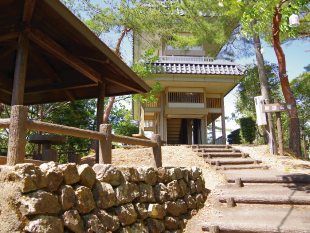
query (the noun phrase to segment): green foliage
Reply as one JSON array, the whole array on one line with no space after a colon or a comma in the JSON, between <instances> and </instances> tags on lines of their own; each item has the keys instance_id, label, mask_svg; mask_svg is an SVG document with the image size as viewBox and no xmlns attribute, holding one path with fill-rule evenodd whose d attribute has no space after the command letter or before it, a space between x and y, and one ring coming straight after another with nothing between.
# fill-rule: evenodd
<instances>
[{"instance_id":1,"label":"green foliage","mask_svg":"<svg viewBox=\"0 0 310 233\"><path fill-rule=\"evenodd\" d=\"M227 137L228 143L231 144L240 144L241 142L240 129L239 129L232 131Z\"/></svg>"},{"instance_id":2,"label":"green foliage","mask_svg":"<svg viewBox=\"0 0 310 233\"><path fill-rule=\"evenodd\" d=\"M240 118L240 128L243 139L247 142L251 144L255 140L256 132L256 122L250 117L246 117L244 118Z\"/></svg>"},{"instance_id":3,"label":"green foliage","mask_svg":"<svg viewBox=\"0 0 310 233\"><path fill-rule=\"evenodd\" d=\"M303 126L308 126L309 128L310 112L310 72L304 72L290 82L291 89L293 93L296 100L298 113L300 121Z\"/></svg>"},{"instance_id":4,"label":"green foliage","mask_svg":"<svg viewBox=\"0 0 310 233\"><path fill-rule=\"evenodd\" d=\"M255 96L260 96L261 94L260 83L257 65L253 64L248 64L247 69L245 75L239 83L237 88L236 95L237 99L235 104L236 110L241 116L248 117L256 118L256 115L254 99ZM267 75L270 90L271 98L274 99L276 98L281 99L282 97L279 85L280 85L277 75L278 69L276 64L270 64L267 62L265 62L266 75Z\"/></svg>"}]
</instances>

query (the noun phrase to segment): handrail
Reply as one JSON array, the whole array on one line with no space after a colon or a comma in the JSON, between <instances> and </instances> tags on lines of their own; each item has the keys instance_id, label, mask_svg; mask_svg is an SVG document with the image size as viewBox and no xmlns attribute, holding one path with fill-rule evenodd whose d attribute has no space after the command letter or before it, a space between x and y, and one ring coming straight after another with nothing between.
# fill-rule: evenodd
<instances>
[{"instance_id":1,"label":"handrail","mask_svg":"<svg viewBox=\"0 0 310 233\"><path fill-rule=\"evenodd\" d=\"M4 119L0 119L0 129L2 129L9 128L10 124L10 118L2 118Z\"/></svg>"},{"instance_id":2,"label":"handrail","mask_svg":"<svg viewBox=\"0 0 310 233\"><path fill-rule=\"evenodd\" d=\"M139 145L152 147L156 147L157 145L157 143L151 141L146 139L142 139L125 136L111 134L112 141L117 142L129 144Z\"/></svg>"},{"instance_id":3,"label":"handrail","mask_svg":"<svg viewBox=\"0 0 310 233\"><path fill-rule=\"evenodd\" d=\"M79 137L94 139L100 140L104 140L105 136L101 133L96 131L81 129L73 127L60 125L51 123L44 122L33 120L27 120L27 124L28 122L27 128L32 130L43 131L51 133L56 133L64 135Z\"/></svg>"}]
</instances>

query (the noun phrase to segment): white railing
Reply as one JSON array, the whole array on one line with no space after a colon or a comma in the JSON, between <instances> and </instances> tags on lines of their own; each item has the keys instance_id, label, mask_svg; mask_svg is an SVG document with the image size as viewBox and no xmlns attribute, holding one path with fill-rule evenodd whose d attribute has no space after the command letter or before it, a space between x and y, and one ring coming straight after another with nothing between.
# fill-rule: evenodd
<instances>
[{"instance_id":1,"label":"white railing","mask_svg":"<svg viewBox=\"0 0 310 233\"><path fill-rule=\"evenodd\" d=\"M183 56L175 56L171 55L173 56L159 56L159 58L158 62L173 61L191 62L216 62L233 62L229 59L220 58L206 57L201 57Z\"/></svg>"}]
</instances>

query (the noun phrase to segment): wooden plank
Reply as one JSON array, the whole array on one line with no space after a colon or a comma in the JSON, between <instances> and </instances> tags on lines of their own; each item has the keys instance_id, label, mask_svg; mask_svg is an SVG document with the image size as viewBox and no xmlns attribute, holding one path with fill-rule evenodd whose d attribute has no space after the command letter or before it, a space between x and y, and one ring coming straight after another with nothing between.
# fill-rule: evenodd
<instances>
[{"instance_id":1,"label":"wooden plank","mask_svg":"<svg viewBox=\"0 0 310 233\"><path fill-rule=\"evenodd\" d=\"M277 112L281 112L290 111L292 110L294 106L293 104L281 103L276 103L272 104L266 104L262 105L262 112L265 113L272 112L270 113Z\"/></svg>"},{"instance_id":2,"label":"wooden plank","mask_svg":"<svg viewBox=\"0 0 310 233\"><path fill-rule=\"evenodd\" d=\"M62 83L62 81L58 76L56 73L50 66L47 62L39 53L35 51L31 51L30 55L40 67L48 76L50 79L56 81L54 82ZM75 101L75 97L73 95L70 90L64 90L64 91L69 99L71 101Z\"/></svg>"},{"instance_id":3,"label":"wooden plank","mask_svg":"<svg viewBox=\"0 0 310 233\"><path fill-rule=\"evenodd\" d=\"M105 81L106 80L113 83L123 87L125 87L129 89L137 92L142 94L146 92L141 91L141 87L137 85L134 85L134 82L131 81L131 82L124 79L123 79L119 81L115 79L112 79L108 77L105 77Z\"/></svg>"},{"instance_id":4,"label":"wooden plank","mask_svg":"<svg viewBox=\"0 0 310 233\"><path fill-rule=\"evenodd\" d=\"M72 83L74 82L65 82L61 83L56 83L41 85L37 86L27 87L25 89L25 94L36 93L41 93L51 91L63 90L70 89L84 88L87 87L97 86L98 85L93 83L91 84L87 84L84 82Z\"/></svg>"},{"instance_id":5,"label":"wooden plank","mask_svg":"<svg viewBox=\"0 0 310 233\"><path fill-rule=\"evenodd\" d=\"M30 39L43 48L54 55L55 56L81 73L92 80L97 83L100 81L101 83L101 75L79 59L73 55L64 48L50 38L39 30L33 27L31 27L30 35Z\"/></svg>"},{"instance_id":6,"label":"wooden plank","mask_svg":"<svg viewBox=\"0 0 310 233\"><path fill-rule=\"evenodd\" d=\"M26 75L27 64L29 47L29 39L28 34L27 32L23 32L19 37L17 55L15 65L14 79L13 86L12 97L12 101L11 105L23 105L24 92Z\"/></svg>"}]
</instances>

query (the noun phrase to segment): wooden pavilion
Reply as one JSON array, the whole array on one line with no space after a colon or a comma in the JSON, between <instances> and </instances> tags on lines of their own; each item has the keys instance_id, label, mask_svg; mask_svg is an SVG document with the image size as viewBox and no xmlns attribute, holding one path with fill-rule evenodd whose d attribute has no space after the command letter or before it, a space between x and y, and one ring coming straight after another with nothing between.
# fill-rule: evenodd
<instances>
[{"instance_id":1,"label":"wooden pavilion","mask_svg":"<svg viewBox=\"0 0 310 233\"><path fill-rule=\"evenodd\" d=\"M101 125L103 118L104 96L112 96L148 92L151 88L142 80L111 50L58 0L7 0L0 2L0 102L10 105L15 106L67 101L73 101L83 99L98 98L98 119L97 126ZM19 153L15 147L13 151L11 140L13 131L23 126L23 122L18 120L23 113L18 110L12 110L8 156ZM15 113L17 121L14 126L12 117ZM10 164L17 163L18 159ZM23 147L22 142L18 147ZM18 140L13 144L19 144Z\"/></svg>"}]
</instances>

